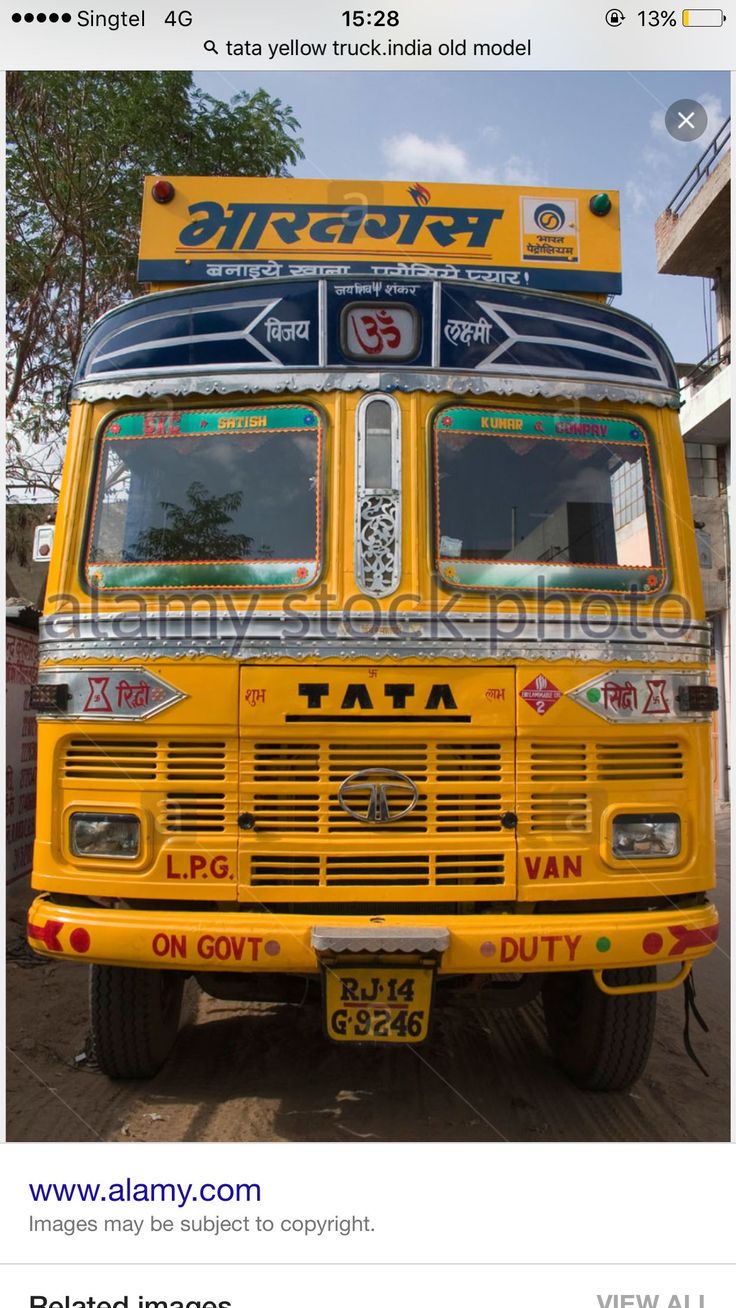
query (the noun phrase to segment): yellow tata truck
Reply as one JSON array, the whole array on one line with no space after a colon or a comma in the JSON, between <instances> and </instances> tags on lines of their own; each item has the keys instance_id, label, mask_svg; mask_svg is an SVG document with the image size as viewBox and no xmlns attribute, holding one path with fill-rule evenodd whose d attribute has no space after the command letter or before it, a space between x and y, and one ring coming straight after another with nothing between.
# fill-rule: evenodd
<instances>
[{"instance_id":1,"label":"yellow tata truck","mask_svg":"<svg viewBox=\"0 0 736 1308\"><path fill-rule=\"evenodd\" d=\"M106 314L91 330L78 363L34 699L39 712L39 802L28 940L40 954L91 967L91 1022L96 1061L113 1078L154 1075L174 1047L187 979L220 998L279 1000L308 988L323 1003L325 1036L338 1042L421 1043L446 995L468 990L470 1004L543 1002L551 1052L578 1086L622 1090L643 1071L652 1040L657 992L679 985L717 943L710 747L710 637L703 610L672 359L656 331L606 302L620 290L617 194L603 191L176 177L146 179L139 276L152 290Z\"/></svg>"}]
</instances>

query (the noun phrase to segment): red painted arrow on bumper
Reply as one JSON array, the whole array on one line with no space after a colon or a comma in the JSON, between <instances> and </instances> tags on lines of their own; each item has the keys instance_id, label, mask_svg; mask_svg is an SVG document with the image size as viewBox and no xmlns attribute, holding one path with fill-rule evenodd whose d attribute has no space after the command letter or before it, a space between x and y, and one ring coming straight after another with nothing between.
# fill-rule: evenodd
<instances>
[{"instance_id":1,"label":"red painted arrow on bumper","mask_svg":"<svg viewBox=\"0 0 736 1308\"><path fill-rule=\"evenodd\" d=\"M669 927L670 932L675 938L675 943L668 953L670 957L683 954L687 948L700 946L713 943L718 939L719 931L719 924L714 924L704 928L687 928L683 926Z\"/></svg>"},{"instance_id":2,"label":"red painted arrow on bumper","mask_svg":"<svg viewBox=\"0 0 736 1308\"><path fill-rule=\"evenodd\" d=\"M40 940L50 952L64 952L58 938L63 926L63 922L51 920L47 920L42 927L31 923L28 924L28 938L32 940Z\"/></svg>"}]
</instances>

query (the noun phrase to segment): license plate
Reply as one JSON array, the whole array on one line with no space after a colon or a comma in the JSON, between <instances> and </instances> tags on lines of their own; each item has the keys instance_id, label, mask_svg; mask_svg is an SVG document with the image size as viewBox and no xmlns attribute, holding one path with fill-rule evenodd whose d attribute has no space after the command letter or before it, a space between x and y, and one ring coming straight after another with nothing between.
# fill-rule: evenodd
<instances>
[{"instance_id":1,"label":"license plate","mask_svg":"<svg viewBox=\"0 0 736 1308\"><path fill-rule=\"evenodd\" d=\"M377 967L373 965L351 967L329 966L324 972L325 1020L327 1033L331 1039L345 1042L418 1043L424 1040L428 1033L433 990L434 968Z\"/></svg>"}]
</instances>

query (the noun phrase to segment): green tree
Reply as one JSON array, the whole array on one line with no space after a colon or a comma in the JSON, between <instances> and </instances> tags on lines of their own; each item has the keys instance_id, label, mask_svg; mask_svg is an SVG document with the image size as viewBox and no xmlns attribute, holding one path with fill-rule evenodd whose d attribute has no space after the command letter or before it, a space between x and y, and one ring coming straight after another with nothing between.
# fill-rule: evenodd
<instances>
[{"instance_id":1,"label":"green tree","mask_svg":"<svg viewBox=\"0 0 736 1308\"><path fill-rule=\"evenodd\" d=\"M160 501L166 515L166 526L159 528L151 528L139 534L134 547L135 559L151 561L188 561L241 559L249 556L253 538L243 534L229 532L228 528L242 500L242 492L231 492L220 496L210 495L202 482L194 481L186 492L189 510L170 502Z\"/></svg>"},{"instance_id":2,"label":"green tree","mask_svg":"<svg viewBox=\"0 0 736 1308\"><path fill-rule=\"evenodd\" d=\"M53 491L57 481L66 422L63 400L86 330L100 314L135 292L138 234L143 178L147 174L283 176L303 156L292 109L262 90L238 94L226 104L197 89L189 72L64 72L10 73L7 85L7 269L8 411L10 418L9 489L37 486Z\"/></svg>"}]
</instances>

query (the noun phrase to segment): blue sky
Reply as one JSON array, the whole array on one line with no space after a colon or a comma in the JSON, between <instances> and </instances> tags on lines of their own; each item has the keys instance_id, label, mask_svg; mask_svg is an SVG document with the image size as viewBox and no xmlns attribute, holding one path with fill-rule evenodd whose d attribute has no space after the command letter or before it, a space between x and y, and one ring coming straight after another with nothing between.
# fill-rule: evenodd
<instances>
[{"instance_id":1,"label":"blue sky","mask_svg":"<svg viewBox=\"0 0 736 1308\"><path fill-rule=\"evenodd\" d=\"M237 91L261 87L291 106L300 124L306 157L294 172L303 177L506 183L619 189L622 201L623 293L614 303L651 323L666 339L678 362L696 362L707 353L702 281L695 278L663 276L655 271L654 223L729 112L729 80L727 72L511 72L275 73L199 73L196 79L204 90L224 100ZM671 139L663 126L667 105L680 98L698 99L709 112L709 127L703 137L692 145Z\"/></svg>"}]
</instances>

